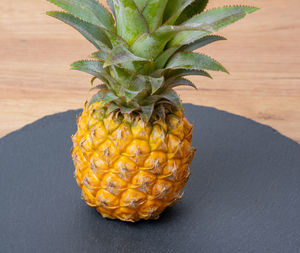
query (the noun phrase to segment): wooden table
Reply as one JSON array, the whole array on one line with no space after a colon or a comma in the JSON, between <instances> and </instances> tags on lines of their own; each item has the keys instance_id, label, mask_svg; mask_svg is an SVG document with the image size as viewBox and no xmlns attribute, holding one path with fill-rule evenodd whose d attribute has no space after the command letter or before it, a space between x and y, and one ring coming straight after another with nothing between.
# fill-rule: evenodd
<instances>
[{"instance_id":1,"label":"wooden table","mask_svg":"<svg viewBox=\"0 0 300 253\"><path fill-rule=\"evenodd\" d=\"M178 90L184 102L215 107L226 111L245 116L273 127L282 133L300 142L300 23L299 14L300 4L299 0L226 0L220 1L212 0L209 7L239 3L260 6L261 10L249 16L245 19L223 30L219 34L228 37L229 41L217 43L206 48L204 52L221 61L230 71L231 75L215 73L213 81L203 78L191 78L200 87L198 92L188 88L179 88ZM69 70L69 63L85 57L94 50L92 46L82 38L78 33L67 26L45 15L44 11L56 8L45 1L35 0L24 1L0 1L0 13L0 137L45 115L81 107L88 96L89 81L90 77L83 73Z\"/></svg>"}]
</instances>

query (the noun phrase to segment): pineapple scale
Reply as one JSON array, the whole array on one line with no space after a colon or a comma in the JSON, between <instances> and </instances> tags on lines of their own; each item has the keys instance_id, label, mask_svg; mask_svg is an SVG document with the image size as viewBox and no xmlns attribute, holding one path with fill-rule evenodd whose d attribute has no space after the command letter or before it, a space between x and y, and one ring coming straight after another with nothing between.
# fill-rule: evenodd
<instances>
[{"instance_id":1,"label":"pineapple scale","mask_svg":"<svg viewBox=\"0 0 300 253\"><path fill-rule=\"evenodd\" d=\"M102 112L100 108L101 101L90 106L86 105L77 122L78 128L76 134L72 136L73 144L72 155L75 167L75 178L82 191L82 196L88 205L94 207L106 218L117 219L134 222L143 219L157 219L162 211L176 202L182 195L182 190L186 184L190 175L189 166L196 150L192 147L192 131L193 127L184 116L184 112L167 113L165 122L161 119L152 123L145 123L142 119L132 116L124 117L120 114L114 112L101 118Z\"/></svg>"}]
</instances>

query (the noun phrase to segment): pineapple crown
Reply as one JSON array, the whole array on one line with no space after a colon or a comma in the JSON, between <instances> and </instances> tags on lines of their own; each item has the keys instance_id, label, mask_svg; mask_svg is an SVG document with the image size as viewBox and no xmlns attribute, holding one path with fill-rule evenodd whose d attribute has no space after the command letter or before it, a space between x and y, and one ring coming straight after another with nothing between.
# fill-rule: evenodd
<instances>
[{"instance_id":1,"label":"pineapple crown","mask_svg":"<svg viewBox=\"0 0 300 253\"><path fill-rule=\"evenodd\" d=\"M50 11L47 14L60 20L76 29L98 49L89 56L90 60L77 61L72 64L72 69L83 71L93 75L91 82L93 86L92 90L98 91L90 100L90 104L101 101L101 106L106 107L108 113L118 110L123 114L138 113L146 122L156 113L163 112L166 107L180 109L182 108L181 100L173 88L182 85L197 87L184 76L195 75L211 77L207 70L228 72L219 62L203 54L192 52L210 43L226 39L223 37L212 34L220 29L241 19L247 14L255 11L259 8L247 6L228 6L204 11L209 0L106 0L111 12L110 12L96 0L47 0L63 9L66 12ZM96 78L104 82L99 85L93 85Z\"/></svg>"}]
</instances>

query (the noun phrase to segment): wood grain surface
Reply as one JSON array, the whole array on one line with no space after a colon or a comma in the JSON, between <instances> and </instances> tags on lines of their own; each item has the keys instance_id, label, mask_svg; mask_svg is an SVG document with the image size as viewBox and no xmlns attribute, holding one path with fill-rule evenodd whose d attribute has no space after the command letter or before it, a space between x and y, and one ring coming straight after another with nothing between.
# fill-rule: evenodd
<instances>
[{"instance_id":1,"label":"wood grain surface","mask_svg":"<svg viewBox=\"0 0 300 253\"><path fill-rule=\"evenodd\" d=\"M300 21L299 16L300 0L225 0L221 1L211 0L210 7L233 4L246 4L258 6L261 10L248 16L243 20L217 33L228 38L228 41L217 43L207 47L203 52L212 56L224 64L232 75L213 73L214 81L199 77L191 79L200 87L198 91L187 88L177 88L183 102L214 107L247 117L259 122L269 125L300 143ZM74 71L69 71L69 63L84 58L94 50L92 46L73 29L44 14L46 10L57 9L52 5L42 0L10 1L0 0L0 111L0 137L46 115L70 109L80 108L90 95L88 91L90 77L86 74Z\"/></svg>"}]
</instances>

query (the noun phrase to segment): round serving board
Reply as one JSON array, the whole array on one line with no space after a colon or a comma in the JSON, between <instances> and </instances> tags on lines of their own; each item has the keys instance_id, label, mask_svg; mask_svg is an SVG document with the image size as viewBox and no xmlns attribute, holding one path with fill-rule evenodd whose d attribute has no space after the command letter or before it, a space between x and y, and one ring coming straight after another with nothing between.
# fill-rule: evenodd
<instances>
[{"instance_id":1,"label":"round serving board","mask_svg":"<svg viewBox=\"0 0 300 253\"><path fill-rule=\"evenodd\" d=\"M80 191L73 177L73 165L69 151L71 147L71 136L76 130L75 118L80 111L70 111L46 117L0 139L0 252L52 252L99 252L103 253L126 252L150 252L245 253L251 252L266 253L293 253L300 252L300 145L281 135L273 129L245 118L211 108L189 105L185 105L186 116L195 124L193 143L197 150L191 169L192 175L181 200L162 214L160 219L155 221L142 221L134 224L104 219L93 209L87 206L80 198Z\"/></svg>"}]
</instances>

